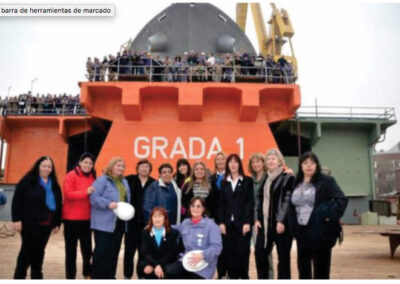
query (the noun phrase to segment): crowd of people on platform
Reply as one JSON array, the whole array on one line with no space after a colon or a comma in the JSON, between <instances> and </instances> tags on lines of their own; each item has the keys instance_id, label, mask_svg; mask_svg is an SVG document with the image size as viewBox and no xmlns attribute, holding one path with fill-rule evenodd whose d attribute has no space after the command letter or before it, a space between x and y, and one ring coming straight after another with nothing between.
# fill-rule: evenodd
<instances>
[{"instance_id":1,"label":"crowd of people on platform","mask_svg":"<svg viewBox=\"0 0 400 284\"><path fill-rule=\"evenodd\" d=\"M75 95L69 94L38 94L35 96L30 93L32 92L28 92L17 96L4 97L1 101L1 115L51 115L74 114L78 114L83 112L83 108L81 107L79 94Z\"/></svg>"},{"instance_id":2,"label":"crowd of people on platform","mask_svg":"<svg viewBox=\"0 0 400 284\"><path fill-rule=\"evenodd\" d=\"M255 81L269 83L293 83L296 79L292 64L286 60L283 56L275 61L273 56L268 56L265 58L260 54L257 56L246 53L227 54L219 56L212 54L198 53L194 51L184 52L183 55L177 55L173 58L166 57L162 59L157 53L153 54L143 51L141 52L124 50L122 53L118 52L116 56L112 55L104 56L102 60L96 57L92 60L91 56L88 58L86 64L87 77L89 81L120 81L133 79L169 82L204 82L208 81L221 82L250 81Z\"/></svg>"},{"instance_id":3,"label":"crowd of people on platform","mask_svg":"<svg viewBox=\"0 0 400 284\"><path fill-rule=\"evenodd\" d=\"M219 279L248 279L251 237L255 243L255 256L258 279L269 279L275 276L279 279L291 279L290 254L293 238L297 240L298 267L300 279L326 279L330 277L331 249L342 236L340 221L347 204L347 199L333 178L322 173L318 157L313 152L306 152L300 157L297 176L286 166L282 153L277 149L269 149L266 154L254 153L247 163L250 176L245 175L242 159L236 154L226 155L219 151L215 156L213 174L201 160L191 165L187 159L178 159L175 171L171 164L165 162L158 167L158 178L152 178L152 163L146 159L139 160L136 165L136 174L126 175L126 164L122 157L112 158L100 177L96 177L95 157L89 153L82 154L75 168L68 172L61 187L58 182L53 160L47 156L40 157L17 185L12 202L13 228L21 234L22 241L14 276L18 279L26 278L29 266L32 279L43 278L42 267L46 245L52 232L56 234L64 223L65 255L65 271L67 280L76 278L77 243L80 242L83 264L83 277L94 279L115 279L122 239L125 243L124 250L123 273L126 279L132 278L135 270L139 279L212 279L216 271ZM116 213L123 202L131 204L136 212L132 218L125 219ZM277 272L273 267L271 252L275 245L277 249L278 259ZM137 252L139 261L134 266L134 257ZM94 250L92 250L92 232L94 236Z\"/></svg>"}]
</instances>

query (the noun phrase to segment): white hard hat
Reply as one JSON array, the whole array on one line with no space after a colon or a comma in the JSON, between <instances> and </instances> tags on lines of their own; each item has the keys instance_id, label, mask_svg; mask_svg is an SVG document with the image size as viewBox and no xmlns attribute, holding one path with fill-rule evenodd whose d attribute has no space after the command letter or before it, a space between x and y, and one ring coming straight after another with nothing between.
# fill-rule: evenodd
<instances>
[{"instance_id":1,"label":"white hard hat","mask_svg":"<svg viewBox=\"0 0 400 284\"><path fill-rule=\"evenodd\" d=\"M197 272L202 270L208 266L208 264L206 261L202 260L198 262L195 266L191 266L189 263L189 259L191 258L193 254L200 253L202 253L202 250L193 250L185 254L182 260L182 264L185 269L186 270L190 272Z\"/></svg>"},{"instance_id":2,"label":"white hard hat","mask_svg":"<svg viewBox=\"0 0 400 284\"><path fill-rule=\"evenodd\" d=\"M120 219L126 221L130 220L134 217L135 211L134 207L130 204L126 202L118 202L118 207L113 210L116 216Z\"/></svg>"}]
</instances>

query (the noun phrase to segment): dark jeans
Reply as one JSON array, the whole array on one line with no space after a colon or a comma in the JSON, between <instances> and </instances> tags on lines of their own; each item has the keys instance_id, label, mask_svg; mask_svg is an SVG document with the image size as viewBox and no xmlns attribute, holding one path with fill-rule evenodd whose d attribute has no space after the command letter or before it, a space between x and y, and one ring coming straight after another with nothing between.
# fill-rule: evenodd
<instances>
[{"instance_id":1,"label":"dark jeans","mask_svg":"<svg viewBox=\"0 0 400 284\"><path fill-rule=\"evenodd\" d=\"M117 268L118 256L120 248L125 227L123 221L117 220L115 229L113 233L95 230L94 229L95 243L95 247L93 255L93 262L92 279L115 279L115 276Z\"/></svg>"},{"instance_id":2,"label":"dark jeans","mask_svg":"<svg viewBox=\"0 0 400 284\"><path fill-rule=\"evenodd\" d=\"M322 249L314 249L304 246L301 242L297 241L298 257L297 263L299 272L299 279L329 279L330 277L331 249L332 248ZM313 274L311 273L313 269Z\"/></svg>"},{"instance_id":3,"label":"dark jeans","mask_svg":"<svg viewBox=\"0 0 400 284\"><path fill-rule=\"evenodd\" d=\"M27 275L27 270L30 265L31 271L31 279L43 279L42 267L45 253L45 248L49 239L52 230L50 226L42 226L38 225L34 226L27 226L23 225L21 233L22 245L18 256L17 261L16 267L14 275L14 279L25 279Z\"/></svg>"},{"instance_id":4,"label":"dark jeans","mask_svg":"<svg viewBox=\"0 0 400 284\"><path fill-rule=\"evenodd\" d=\"M186 270L184 268L181 261L177 261L177 262L167 265L164 274L166 274L167 278L170 279L205 279L193 272L189 272Z\"/></svg>"},{"instance_id":5,"label":"dark jeans","mask_svg":"<svg viewBox=\"0 0 400 284\"><path fill-rule=\"evenodd\" d=\"M143 272L138 269L139 265L140 257L139 253L140 251L141 238L143 229L139 227L135 227L129 232L125 233L125 237L124 241L125 245L124 258L124 278L132 278L134 271L134 257L137 250L138 253L138 259L136 267L138 278L143 278Z\"/></svg>"},{"instance_id":6,"label":"dark jeans","mask_svg":"<svg viewBox=\"0 0 400 284\"><path fill-rule=\"evenodd\" d=\"M244 237L242 231L242 227L240 228L236 227L233 223L226 224L226 249L228 262L227 263L228 275L230 279L249 279L249 266L250 248L251 230Z\"/></svg>"},{"instance_id":7,"label":"dark jeans","mask_svg":"<svg viewBox=\"0 0 400 284\"><path fill-rule=\"evenodd\" d=\"M77 270L76 265L77 249L78 239L80 243L81 254L83 261L83 276L91 276L91 265L90 261L92 256L92 245L90 224L90 220L74 221L64 220L64 230L65 250L66 258L65 262L66 268L66 279L75 279Z\"/></svg>"}]
</instances>

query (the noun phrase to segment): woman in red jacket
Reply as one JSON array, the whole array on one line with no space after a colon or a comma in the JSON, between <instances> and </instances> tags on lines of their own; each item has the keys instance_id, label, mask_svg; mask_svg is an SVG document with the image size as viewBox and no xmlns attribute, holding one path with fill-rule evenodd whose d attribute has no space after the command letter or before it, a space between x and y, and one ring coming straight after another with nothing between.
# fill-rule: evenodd
<instances>
[{"instance_id":1,"label":"woman in red jacket","mask_svg":"<svg viewBox=\"0 0 400 284\"><path fill-rule=\"evenodd\" d=\"M81 250L83 262L83 274L85 278L90 278L91 267L90 262L92 251L90 223L90 209L89 196L95 188L91 186L96 177L94 166L95 157L89 153L85 153L80 157L78 165L65 176L63 187L63 195L64 201L62 211L62 217L64 224L65 252L66 254L66 279L75 279L76 275L76 265L77 243L79 239Z\"/></svg>"}]
</instances>

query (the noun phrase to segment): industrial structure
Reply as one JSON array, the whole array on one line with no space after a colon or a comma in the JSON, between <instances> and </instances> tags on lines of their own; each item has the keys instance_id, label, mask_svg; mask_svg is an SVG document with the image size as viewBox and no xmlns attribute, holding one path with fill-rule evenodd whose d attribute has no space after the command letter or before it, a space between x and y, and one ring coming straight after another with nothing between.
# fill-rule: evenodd
<instances>
[{"instance_id":1,"label":"industrial structure","mask_svg":"<svg viewBox=\"0 0 400 284\"><path fill-rule=\"evenodd\" d=\"M0 117L0 134L2 142L7 142L7 150L3 183L15 184L40 155L49 155L54 159L58 175L61 181L68 170L71 169L82 152L89 151L97 156L96 167L99 174L112 156L122 156L126 160L127 172L133 172L137 161L142 158L149 158L153 163L155 168L163 162L175 163L178 158L188 158L190 162L202 159L213 170L213 156L222 149L225 153L237 152L246 162L253 152L263 152L272 147L280 148L287 160L289 166L297 171L297 158L303 152L312 150L319 156L324 166L328 167L350 200L344 219L348 223L358 223L360 213L368 211L368 201L375 198L372 158L372 148L387 128L397 122L393 109L336 108L332 111L318 106L310 110L304 107L299 110L301 100L299 86L295 84L271 84L267 81L239 83L199 82L153 82L146 77L146 81L124 82L80 82L81 102L86 110L86 115L62 116L43 116L38 114L29 116L9 115ZM216 7L205 3L182 3L173 4L155 16L126 47L132 51L144 51L170 57L192 51L218 54L237 53L255 54L255 49L245 34L247 4L240 3L237 7L237 23ZM288 13L284 10L278 10L272 3L273 13L269 22L270 28L267 34L259 3L251 5L261 51L264 56L272 55L276 60L282 56L292 63L297 77L297 62L291 42L294 32ZM288 41L292 54L282 54L282 46Z\"/></svg>"}]
</instances>

